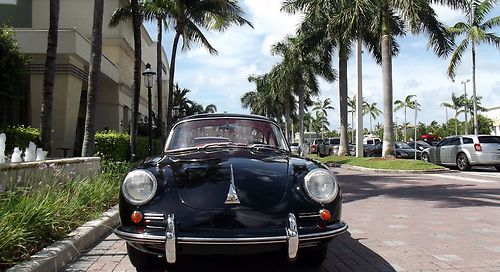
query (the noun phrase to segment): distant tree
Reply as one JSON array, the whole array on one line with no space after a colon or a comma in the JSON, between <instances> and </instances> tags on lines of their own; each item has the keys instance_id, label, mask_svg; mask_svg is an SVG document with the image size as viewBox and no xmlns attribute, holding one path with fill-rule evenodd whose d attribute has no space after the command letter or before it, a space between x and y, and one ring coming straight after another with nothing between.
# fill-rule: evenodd
<instances>
[{"instance_id":1,"label":"distant tree","mask_svg":"<svg viewBox=\"0 0 500 272\"><path fill-rule=\"evenodd\" d=\"M20 87L20 83L26 82L29 73L28 68L29 57L23 54L19 49L17 42L14 37L15 34L13 28L5 25L0 26L0 102L0 106L7 108L6 103L12 104L10 103L24 99L25 94L19 91ZM4 121L5 120L0 120L0 126Z\"/></svg>"},{"instance_id":2,"label":"distant tree","mask_svg":"<svg viewBox=\"0 0 500 272\"><path fill-rule=\"evenodd\" d=\"M463 39L455 49L451 57L447 72L448 76L452 79L454 79L456 75L456 71L460 65L464 53L470 45L472 54L472 81L473 95L476 95L476 46L480 44L488 44L493 45L500 49L500 37L491 31L496 27L500 26L500 15L486 20L488 13L493 10L497 0L486 0L482 1L476 0L471 0L465 8L465 12L467 20L464 22L458 22L453 27L447 28L454 37L463 36ZM475 133L478 134L478 127L475 125Z\"/></svg>"},{"instance_id":3,"label":"distant tree","mask_svg":"<svg viewBox=\"0 0 500 272\"><path fill-rule=\"evenodd\" d=\"M490 134L494 129L494 124L493 120L483 115L479 114L478 115L478 122L479 128L478 133L481 134Z\"/></svg>"},{"instance_id":4,"label":"distant tree","mask_svg":"<svg viewBox=\"0 0 500 272\"><path fill-rule=\"evenodd\" d=\"M396 106L393 111L397 111L401 109L404 109L404 141L406 141L407 135L407 129L406 131L407 125L406 126L407 120L407 108L411 109L415 109L415 101L412 99L417 95L407 95L403 101L402 100L398 100L394 101L394 105Z\"/></svg>"},{"instance_id":5,"label":"distant tree","mask_svg":"<svg viewBox=\"0 0 500 272\"><path fill-rule=\"evenodd\" d=\"M368 102L364 101L363 106L363 112L364 114L368 114L370 118L370 135L373 131L372 124L372 119L375 120L382 112L377 108L377 104L376 102L369 104Z\"/></svg>"}]
</instances>

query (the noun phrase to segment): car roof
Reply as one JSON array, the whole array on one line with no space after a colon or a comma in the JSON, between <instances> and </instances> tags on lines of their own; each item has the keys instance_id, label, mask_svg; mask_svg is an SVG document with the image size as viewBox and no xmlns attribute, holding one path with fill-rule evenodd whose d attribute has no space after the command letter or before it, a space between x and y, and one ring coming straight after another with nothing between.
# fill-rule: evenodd
<instances>
[{"instance_id":1,"label":"car roof","mask_svg":"<svg viewBox=\"0 0 500 272\"><path fill-rule=\"evenodd\" d=\"M251 114L229 113L204 113L202 114L198 114L187 116L176 122L179 123L187 121L190 121L208 118L234 118L251 119L270 122L277 124L273 119L264 116Z\"/></svg>"}]
</instances>

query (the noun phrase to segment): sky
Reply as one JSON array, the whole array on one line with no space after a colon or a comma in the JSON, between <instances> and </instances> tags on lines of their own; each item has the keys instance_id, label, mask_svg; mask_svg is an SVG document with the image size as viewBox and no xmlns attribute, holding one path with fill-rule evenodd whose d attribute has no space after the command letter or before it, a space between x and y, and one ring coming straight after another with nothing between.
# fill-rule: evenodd
<instances>
[{"instance_id":1,"label":"sky","mask_svg":"<svg viewBox=\"0 0 500 272\"><path fill-rule=\"evenodd\" d=\"M240 5L246 13L244 17L251 21L254 27L232 27L222 33L216 32L206 33L206 37L217 51L218 55L210 55L205 48L193 45L191 49L184 51L178 50L176 63L175 80L180 87L191 89L188 98L204 105L215 104L219 112L250 113L250 109L243 109L240 100L241 96L248 91L254 90L255 86L247 81L248 75L259 75L269 72L274 64L280 62L280 57L271 55L270 49L273 44L282 40L286 35L294 33L301 20L301 15L292 15L280 12L281 0L240 0ZM461 95L465 87L460 82L471 78L472 70L470 49L465 55L454 82L445 75L449 60L437 57L432 50L427 48L427 40L425 35L414 36L409 34L397 40L400 45L400 53L393 61L393 90L394 100L403 100L408 94L416 95L421 107L418 117L418 122L429 123L434 120L441 123L446 121L446 110L439 105L444 102L451 102L451 92ZM477 47L476 68L477 96L482 96L481 104L487 108L500 106L500 50L493 46L485 45ZM379 109L383 111L382 94L382 75L381 68L366 52L363 56L363 97L370 103L376 102ZM320 100L331 98L335 109L328 112L330 129L339 130L339 115L338 82L330 83L320 80ZM441 6L435 6L439 19L448 25L465 20L464 15ZM348 62L348 90L350 98L356 93L355 59L353 55ZM163 45L170 59L172 47L173 31L164 34ZM147 23L146 28L153 38L157 36L155 23ZM399 124L403 123L404 115L402 110L394 113L394 121ZM500 16L500 7L496 7L489 16ZM472 94L472 81L466 84L468 96ZM369 116L364 116L364 127L369 127ZM408 122L413 122L413 112L408 112ZM383 122L383 116L381 115L372 123ZM333 59L333 67L337 67L338 59ZM454 113L448 110L448 115L451 119ZM500 29L496 28L495 33L500 36ZM463 120L463 114L458 118Z\"/></svg>"}]
</instances>

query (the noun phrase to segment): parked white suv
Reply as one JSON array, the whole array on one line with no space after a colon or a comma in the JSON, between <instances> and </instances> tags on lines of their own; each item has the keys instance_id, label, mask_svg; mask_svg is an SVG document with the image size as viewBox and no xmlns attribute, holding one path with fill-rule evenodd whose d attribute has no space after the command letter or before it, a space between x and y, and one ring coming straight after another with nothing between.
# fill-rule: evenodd
<instances>
[{"instance_id":1,"label":"parked white suv","mask_svg":"<svg viewBox=\"0 0 500 272\"><path fill-rule=\"evenodd\" d=\"M455 166L462 171L469 170L473 166L478 165L493 166L500 172L500 136L484 135L475 136L473 135L459 135L447 137L442 140L436 145L423 150L421 156L424 161L442 165Z\"/></svg>"}]
</instances>

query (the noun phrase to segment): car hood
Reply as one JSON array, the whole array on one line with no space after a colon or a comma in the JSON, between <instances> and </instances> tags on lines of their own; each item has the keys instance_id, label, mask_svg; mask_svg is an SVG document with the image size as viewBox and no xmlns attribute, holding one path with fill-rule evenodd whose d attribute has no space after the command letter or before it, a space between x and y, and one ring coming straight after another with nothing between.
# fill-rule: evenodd
<instances>
[{"instance_id":1,"label":"car hood","mask_svg":"<svg viewBox=\"0 0 500 272\"><path fill-rule=\"evenodd\" d=\"M182 156L171 157L171 166L178 195L184 204L196 209L205 210L217 210L235 206L260 210L268 209L278 204L284 196L290 179L289 174L289 159L288 155L271 152L254 152L247 150L230 150L211 152L198 152ZM230 192L231 183L239 199L239 204L227 204L226 201Z\"/></svg>"}]
</instances>

